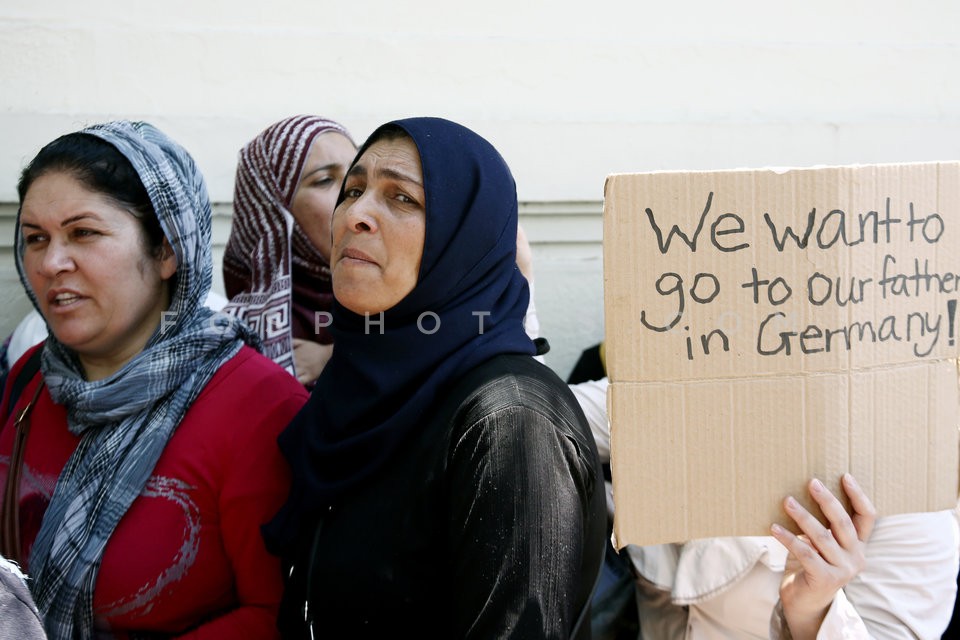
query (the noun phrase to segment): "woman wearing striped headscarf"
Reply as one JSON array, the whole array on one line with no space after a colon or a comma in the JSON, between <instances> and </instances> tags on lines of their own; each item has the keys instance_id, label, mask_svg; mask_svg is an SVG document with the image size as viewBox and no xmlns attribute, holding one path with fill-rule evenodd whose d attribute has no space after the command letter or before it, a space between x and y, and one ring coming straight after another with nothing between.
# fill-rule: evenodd
<instances>
[{"instance_id":1,"label":"woman wearing striped headscarf","mask_svg":"<svg viewBox=\"0 0 960 640\"><path fill-rule=\"evenodd\" d=\"M112 122L60 137L44 147L23 172L19 185L20 207L15 239L17 265L24 287L51 331L46 343L29 351L15 364L1 404L9 417L0 431L0 481L5 485L0 542L4 556L16 558L30 575L30 586L50 639L99 637L273 638L282 584L279 563L265 549L258 527L281 505L289 485L289 472L275 442L278 432L307 400L305 390L282 369L250 347L259 341L242 322L202 306L212 281L211 209L203 179L187 152L148 123ZM14 398L10 392L40 348L39 370ZM21 429L25 413L31 430Z\"/></svg>"},{"instance_id":2,"label":"woman wearing striped headscarf","mask_svg":"<svg viewBox=\"0 0 960 640\"><path fill-rule=\"evenodd\" d=\"M332 297L329 262L331 245L330 222L343 176L357 149L343 125L317 116L299 115L278 121L268 127L241 149L235 184L233 224L223 260L223 275L229 304L225 310L244 320L263 340L263 353L293 374L308 387L317 379L332 350L332 338L327 330Z\"/></svg>"}]
</instances>

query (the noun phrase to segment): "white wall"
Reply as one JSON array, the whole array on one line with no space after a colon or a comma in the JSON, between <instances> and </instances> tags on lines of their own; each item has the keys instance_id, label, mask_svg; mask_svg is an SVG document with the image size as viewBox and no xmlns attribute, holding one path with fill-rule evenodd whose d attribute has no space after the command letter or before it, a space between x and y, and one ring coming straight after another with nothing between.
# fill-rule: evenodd
<instances>
[{"instance_id":1,"label":"white wall","mask_svg":"<svg viewBox=\"0 0 960 640\"><path fill-rule=\"evenodd\" d=\"M533 245L541 323L555 350L547 361L565 376L577 353L602 337L600 243L604 176L617 172L956 159L960 145L960 87L953 80L960 65L960 4L952 1L812 0L802 3L619 0L588 3L551 0L493 0L466 4L427 0L414 3L362 0L344 4L297 0L262 3L180 0L151 3L113 0L1 2L0 21L0 202L14 203L16 175L38 148L55 136L94 122L116 117L149 119L190 149L204 172L219 211L229 211L236 154L241 145L272 121L294 113L319 113L340 120L360 139L385 120L412 115L438 115L460 121L488 137L501 151L516 174L524 224ZM0 309L0 330L9 330L23 307L8 251L0 254L0 287L9 303ZM10 204L0 208L0 234L11 239Z\"/></svg>"}]
</instances>

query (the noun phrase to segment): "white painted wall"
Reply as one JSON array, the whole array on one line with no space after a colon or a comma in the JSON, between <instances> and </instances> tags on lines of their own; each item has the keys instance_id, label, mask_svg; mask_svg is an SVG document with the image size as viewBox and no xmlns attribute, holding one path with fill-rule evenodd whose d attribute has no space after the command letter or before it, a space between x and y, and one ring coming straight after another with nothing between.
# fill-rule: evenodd
<instances>
[{"instance_id":1,"label":"white painted wall","mask_svg":"<svg viewBox=\"0 0 960 640\"><path fill-rule=\"evenodd\" d=\"M206 176L218 211L228 216L237 150L271 121L295 113L317 113L341 120L360 140L384 120L413 115L439 115L463 122L498 146L516 174L524 224L533 245L541 324L554 349L547 361L564 377L579 352L602 337L601 215L604 176L616 172L956 159L960 149L960 86L952 80L960 66L960 4L949 0L809 0L803 3L611 0L587 3L564 0L486 0L482 3L355 1L345 4L301 0L249 3L221 0L124 0L0 2L0 204L0 238L11 239L17 173L39 147L57 135L109 118L146 118L191 149ZM0 256L0 331L9 331L25 307L5 239ZM215 241L224 242L230 218L219 218Z\"/></svg>"}]
</instances>

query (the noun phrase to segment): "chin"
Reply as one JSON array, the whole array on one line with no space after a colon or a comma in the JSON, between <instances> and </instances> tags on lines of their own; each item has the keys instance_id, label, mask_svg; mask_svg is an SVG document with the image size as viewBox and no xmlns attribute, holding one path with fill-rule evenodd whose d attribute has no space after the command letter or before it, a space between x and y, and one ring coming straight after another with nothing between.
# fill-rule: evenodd
<instances>
[{"instance_id":1,"label":"chin","mask_svg":"<svg viewBox=\"0 0 960 640\"><path fill-rule=\"evenodd\" d=\"M379 313L379 311L372 311L370 306L362 304L345 302L341 301L342 306L343 306L350 311L358 315L375 315Z\"/></svg>"},{"instance_id":2,"label":"chin","mask_svg":"<svg viewBox=\"0 0 960 640\"><path fill-rule=\"evenodd\" d=\"M49 331L61 344L75 351L94 338L94 332L85 327L76 327L52 325L48 324Z\"/></svg>"},{"instance_id":3,"label":"chin","mask_svg":"<svg viewBox=\"0 0 960 640\"><path fill-rule=\"evenodd\" d=\"M85 342L85 338L74 333L68 332L62 332L52 331L53 334L60 343L66 347L74 351L77 351L77 347L83 345Z\"/></svg>"},{"instance_id":4,"label":"chin","mask_svg":"<svg viewBox=\"0 0 960 640\"><path fill-rule=\"evenodd\" d=\"M369 296L364 294L369 291L369 287L365 287L361 284L343 286L345 285L338 286L334 284L333 288L333 293L338 303L347 309L355 313L362 315L370 306ZM336 284L336 274L334 274L334 282Z\"/></svg>"}]
</instances>

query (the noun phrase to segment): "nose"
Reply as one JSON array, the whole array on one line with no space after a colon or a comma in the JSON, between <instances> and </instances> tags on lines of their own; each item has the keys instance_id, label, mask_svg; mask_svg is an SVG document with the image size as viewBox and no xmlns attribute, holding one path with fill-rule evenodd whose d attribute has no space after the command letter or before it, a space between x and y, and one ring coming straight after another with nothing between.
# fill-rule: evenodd
<instances>
[{"instance_id":1,"label":"nose","mask_svg":"<svg viewBox=\"0 0 960 640\"><path fill-rule=\"evenodd\" d=\"M61 273L74 270L76 266L69 247L62 243L51 240L43 251L40 260L38 267L39 273L47 277L54 277Z\"/></svg>"},{"instance_id":2,"label":"nose","mask_svg":"<svg viewBox=\"0 0 960 640\"><path fill-rule=\"evenodd\" d=\"M367 191L351 204L345 213L345 219L348 229L355 233L372 232L376 232L379 227L378 220L379 216L377 199L374 195Z\"/></svg>"}]
</instances>

